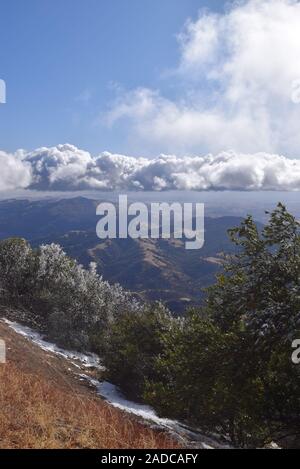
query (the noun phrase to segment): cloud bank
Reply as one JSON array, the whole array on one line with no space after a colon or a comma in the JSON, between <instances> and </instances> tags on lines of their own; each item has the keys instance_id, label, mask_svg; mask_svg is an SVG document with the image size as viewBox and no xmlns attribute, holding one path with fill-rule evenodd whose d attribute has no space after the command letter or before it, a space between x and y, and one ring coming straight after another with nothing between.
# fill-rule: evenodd
<instances>
[{"instance_id":1,"label":"cloud bank","mask_svg":"<svg viewBox=\"0 0 300 469\"><path fill-rule=\"evenodd\" d=\"M291 157L297 156L300 143L299 123L300 119L300 3L295 0L245 0L236 2L223 14L202 11L195 21L189 20L179 37L179 64L167 80L171 87L170 93L163 82L164 91L140 87L118 95L105 117L108 126L126 125L130 140L139 141L142 148L156 148L159 152L194 153L219 152L229 148L241 153L255 153L259 151L270 153L281 153ZM176 98L171 88L177 87Z\"/></svg>"},{"instance_id":2,"label":"cloud bank","mask_svg":"<svg viewBox=\"0 0 300 469\"><path fill-rule=\"evenodd\" d=\"M120 190L128 191L133 190L157 191L170 190L197 190L201 191L216 190L235 190L258 191L263 190L286 191L300 191L300 160L292 160L280 155L264 153L250 154L232 152L222 152L215 155L209 154L204 156L182 157L171 155L161 155L153 159L139 158L105 152L95 156L70 144L65 144L50 148L41 148L31 152L20 150L13 154L0 152L0 190L28 189L41 191Z\"/></svg>"}]
</instances>

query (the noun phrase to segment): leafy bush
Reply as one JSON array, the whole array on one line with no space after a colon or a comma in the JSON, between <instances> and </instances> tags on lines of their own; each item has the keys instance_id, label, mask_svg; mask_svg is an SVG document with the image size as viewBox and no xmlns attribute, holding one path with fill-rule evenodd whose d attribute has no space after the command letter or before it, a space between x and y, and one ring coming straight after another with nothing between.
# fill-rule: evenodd
<instances>
[{"instance_id":1,"label":"leafy bush","mask_svg":"<svg viewBox=\"0 0 300 469\"><path fill-rule=\"evenodd\" d=\"M109 376L115 383L119 385L131 396L140 399L143 394L146 380L150 380L155 378L156 374L154 366L154 360L163 351L163 338L171 326L172 319L168 311L161 304L157 304L152 307L146 305L143 310L129 311L125 311L113 322L107 330L105 337L101 336L100 341L101 346L98 350L103 360L103 362L109 371Z\"/></svg>"}]
</instances>

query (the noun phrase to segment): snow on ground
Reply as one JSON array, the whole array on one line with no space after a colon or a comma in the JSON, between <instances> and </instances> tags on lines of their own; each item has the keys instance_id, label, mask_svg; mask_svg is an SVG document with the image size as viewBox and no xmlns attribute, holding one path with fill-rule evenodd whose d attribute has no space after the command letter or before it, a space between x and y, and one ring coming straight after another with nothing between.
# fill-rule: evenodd
<instances>
[{"instance_id":1,"label":"snow on ground","mask_svg":"<svg viewBox=\"0 0 300 469\"><path fill-rule=\"evenodd\" d=\"M114 407L128 413L136 415L149 423L152 423L155 428L168 430L185 444L188 441L200 449L224 448L228 446L223 445L209 437L203 435L195 429L191 429L177 421L159 417L152 407L141 403L137 403L126 399L118 387L106 381L101 382L94 379L87 375L80 375L83 380L86 380L90 383L97 389L97 393Z\"/></svg>"},{"instance_id":2,"label":"snow on ground","mask_svg":"<svg viewBox=\"0 0 300 469\"><path fill-rule=\"evenodd\" d=\"M141 418L145 421L160 429L167 429L184 443L188 443L196 448L201 449L228 448L228 445L220 442L217 434L215 438L208 437L204 435L196 429L192 429L177 421L161 418L157 415L153 408L147 405L131 401L126 399L118 387L106 381L101 382L88 375L80 374L80 378L87 381L95 387L98 395L103 398L114 407L128 413L133 414ZM63 349L54 344L44 340L43 336L29 327L21 325L3 318L2 320L17 333L39 346L42 350L50 352L70 360L72 364L80 368L76 361L86 368L96 368L103 371L104 369L99 358L96 354L85 354Z\"/></svg>"},{"instance_id":3,"label":"snow on ground","mask_svg":"<svg viewBox=\"0 0 300 469\"><path fill-rule=\"evenodd\" d=\"M203 435L195 429L191 429L177 421L158 417L153 408L145 404L137 403L127 400L116 386L108 382L104 381L96 386L99 394L115 407L138 416L150 422L152 422L158 427L167 429L186 441L187 439L194 442L203 449L213 449L221 446L220 444L210 438Z\"/></svg>"},{"instance_id":4,"label":"snow on ground","mask_svg":"<svg viewBox=\"0 0 300 469\"><path fill-rule=\"evenodd\" d=\"M155 412L150 406L133 402L126 399L118 388L118 387L106 381L100 382L91 378L86 375L81 375L81 378L90 381L97 389L97 393L110 403L115 407L138 416L144 419L152 422L160 426L171 427L175 422L171 420L159 418Z\"/></svg>"},{"instance_id":5,"label":"snow on ground","mask_svg":"<svg viewBox=\"0 0 300 469\"><path fill-rule=\"evenodd\" d=\"M85 354L78 352L72 351L68 351L59 347L56 345L45 340L41 334L37 332L26 326L20 325L19 323L13 322L3 318L2 321L4 322L17 333L25 337L45 351L51 352L72 361L72 363L76 366L79 366L74 362L78 361L81 365L87 368L93 368L104 369L101 365L99 357L95 354Z\"/></svg>"}]
</instances>

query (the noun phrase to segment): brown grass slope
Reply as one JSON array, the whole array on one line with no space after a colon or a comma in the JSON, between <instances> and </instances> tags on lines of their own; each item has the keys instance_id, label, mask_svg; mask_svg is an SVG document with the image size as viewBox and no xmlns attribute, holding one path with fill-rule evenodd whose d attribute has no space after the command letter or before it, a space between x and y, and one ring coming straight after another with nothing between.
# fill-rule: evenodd
<instances>
[{"instance_id":1,"label":"brown grass slope","mask_svg":"<svg viewBox=\"0 0 300 469\"><path fill-rule=\"evenodd\" d=\"M96 396L93 390L85 386L76 376L79 370L66 360L44 351L15 333L4 324L0 322L0 338L6 341L8 359L6 365L0 365L0 448L99 448L120 449L135 448L158 449L177 448L178 444L165 433L151 429L129 415L115 409Z\"/></svg>"}]
</instances>

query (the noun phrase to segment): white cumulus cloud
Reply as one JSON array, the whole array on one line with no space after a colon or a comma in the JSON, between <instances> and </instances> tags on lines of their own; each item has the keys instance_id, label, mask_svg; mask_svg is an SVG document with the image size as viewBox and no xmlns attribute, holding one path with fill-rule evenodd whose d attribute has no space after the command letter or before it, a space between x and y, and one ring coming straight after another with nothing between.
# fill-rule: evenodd
<instances>
[{"instance_id":1,"label":"white cumulus cloud","mask_svg":"<svg viewBox=\"0 0 300 469\"><path fill-rule=\"evenodd\" d=\"M0 191L5 191L9 190L22 189L28 187L31 183L32 179L31 170L31 165L24 161L19 153L15 154L15 155L0 151Z\"/></svg>"},{"instance_id":2,"label":"white cumulus cloud","mask_svg":"<svg viewBox=\"0 0 300 469\"><path fill-rule=\"evenodd\" d=\"M152 159L134 157L106 152L95 156L70 144L65 144L50 148L44 147L31 152L20 150L14 154L0 153L1 172L0 177L0 190L10 190L24 188L45 191L114 190L145 190L152 191L175 190L241 190L256 191L265 190L296 191L300 190L300 160L287 158L283 156L261 152L253 154L239 153L233 151L223 152L201 156L192 156L160 155Z\"/></svg>"},{"instance_id":3,"label":"white cumulus cloud","mask_svg":"<svg viewBox=\"0 0 300 469\"><path fill-rule=\"evenodd\" d=\"M300 143L300 105L293 97L296 93L300 97L300 86L296 86L300 79L300 3L295 0L245 0L234 3L224 14L201 12L195 21L189 20L179 37L180 58L178 68L171 77L183 90L176 99L165 96L160 90L140 88L119 95L106 116L109 125L114 125L121 119L125 120L131 138L139 139L147 147L152 146L160 151L186 153L218 152L233 148L236 152L253 153L262 151L270 153L281 153L293 157L297 156Z\"/></svg>"}]
</instances>

